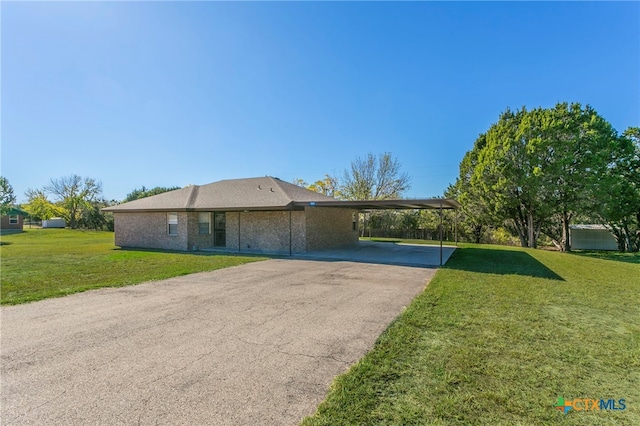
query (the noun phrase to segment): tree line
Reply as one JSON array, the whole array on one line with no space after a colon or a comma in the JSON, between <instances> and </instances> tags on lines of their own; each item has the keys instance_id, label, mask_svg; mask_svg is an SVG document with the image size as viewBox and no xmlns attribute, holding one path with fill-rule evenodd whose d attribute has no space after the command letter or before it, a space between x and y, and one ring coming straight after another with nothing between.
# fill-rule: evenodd
<instances>
[{"instance_id":1,"label":"tree line","mask_svg":"<svg viewBox=\"0 0 640 426\"><path fill-rule=\"evenodd\" d=\"M18 206L12 187L5 177L0 176L0 202L1 214L5 214L13 207L18 207L29 215L29 220L38 222L56 217L62 217L70 228L75 229L114 230L113 214L102 212L102 208L177 189L180 187L161 187L147 188L143 186L132 191L122 201L105 199L102 195L102 183L93 178L83 177L75 174L58 178L51 178L49 183L40 188L28 189L25 193L28 202Z\"/></svg>"}]
</instances>

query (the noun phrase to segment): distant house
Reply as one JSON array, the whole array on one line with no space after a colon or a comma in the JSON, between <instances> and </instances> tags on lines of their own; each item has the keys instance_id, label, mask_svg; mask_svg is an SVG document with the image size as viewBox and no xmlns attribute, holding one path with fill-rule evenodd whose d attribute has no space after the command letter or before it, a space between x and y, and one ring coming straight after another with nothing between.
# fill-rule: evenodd
<instances>
[{"instance_id":1,"label":"distant house","mask_svg":"<svg viewBox=\"0 0 640 426\"><path fill-rule=\"evenodd\" d=\"M23 230L24 218L28 213L14 207L5 215L1 217L0 229L4 231L5 230Z\"/></svg>"},{"instance_id":2,"label":"distant house","mask_svg":"<svg viewBox=\"0 0 640 426\"><path fill-rule=\"evenodd\" d=\"M618 250L618 245L616 240L612 233L603 225L593 224L570 225L570 244L572 249L585 250Z\"/></svg>"},{"instance_id":3,"label":"distant house","mask_svg":"<svg viewBox=\"0 0 640 426\"><path fill-rule=\"evenodd\" d=\"M318 206L324 202L335 202L335 199L272 177L261 177L220 181L200 186L196 185L102 209L114 213L115 241L116 246L165 249L186 251L195 250L220 249L242 252L264 252L290 254L328 248L349 246L358 244L357 215L358 210L354 208L335 208Z\"/></svg>"}]
</instances>

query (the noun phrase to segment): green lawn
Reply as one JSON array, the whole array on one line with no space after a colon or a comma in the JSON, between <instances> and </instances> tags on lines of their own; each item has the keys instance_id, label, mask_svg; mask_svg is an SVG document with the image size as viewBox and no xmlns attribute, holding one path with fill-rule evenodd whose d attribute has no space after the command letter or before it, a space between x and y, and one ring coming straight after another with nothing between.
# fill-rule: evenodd
<instances>
[{"instance_id":1,"label":"green lawn","mask_svg":"<svg viewBox=\"0 0 640 426\"><path fill-rule=\"evenodd\" d=\"M524 425L563 424L567 425L640 424L640 256L597 253L570 254L494 246L462 245L429 285L378 340L373 350L348 371L334 381L331 391L314 416L304 420L303 425L451 424L472 425ZM554 408L559 395L568 400L578 398L626 400L626 411L569 411L566 415Z\"/></svg>"},{"instance_id":2,"label":"green lawn","mask_svg":"<svg viewBox=\"0 0 640 426\"><path fill-rule=\"evenodd\" d=\"M54 229L27 229L24 233L1 236L0 254L1 304L16 304L75 293L95 288L122 286L204 271L208 271L264 259L259 257L196 253L167 252L143 250L122 250L114 247L114 234L110 232L100 232Z\"/></svg>"}]
</instances>

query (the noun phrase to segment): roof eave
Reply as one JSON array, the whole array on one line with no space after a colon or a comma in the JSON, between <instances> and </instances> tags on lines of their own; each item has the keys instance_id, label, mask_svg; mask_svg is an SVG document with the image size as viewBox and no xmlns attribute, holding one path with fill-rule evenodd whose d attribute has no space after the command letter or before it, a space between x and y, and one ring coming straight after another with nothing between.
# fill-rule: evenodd
<instances>
[{"instance_id":1,"label":"roof eave","mask_svg":"<svg viewBox=\"0 0 640 426\"><path fill-rule=\"evenodd\" d=\"M128 209L104 208L100 211L116 213L142 213L165 212L192 212L215 211L231 212L266 211L280 211L303 210L303 206L299 206L292 202L285 206L258 206L260 207L252 206L217 207L181 208L158 208Z\"/></svg>"}]
</instances>

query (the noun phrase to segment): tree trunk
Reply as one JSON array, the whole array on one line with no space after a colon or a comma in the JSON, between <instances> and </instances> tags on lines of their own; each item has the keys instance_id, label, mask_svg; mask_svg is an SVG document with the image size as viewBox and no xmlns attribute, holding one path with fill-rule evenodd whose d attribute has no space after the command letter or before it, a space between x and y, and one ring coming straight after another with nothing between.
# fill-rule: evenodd
<instances>
[{"instance_id":1,"label":"tree trunk","mask_svg":"<svg viewBox=\"0 0 640 426\"><path fill-rule=\"evenodd\" d=\"M619 252L624 252L625 250L625 240L623 231L613 224L610 223L604 226L608 226L609 231L613 234L617 242Z\"/></svg>"},{"instance_id":2,"label":"tree trunk","mask_svg":"<svg viewBox=\"0 0 640 426\"><path fill-rule=\"evenodd\" d=\"M527 218L528 244L530 248L536 248L537 242L535 236L535 231L534 226L533 215L531 211L528 211Z\"/></svg>"},{"instance_id":3,"label":"tree trunk","mask_svg":"<svg viewBox=\"0 0 640 426\"><path fill-rule=\"evenodd\" d=\"M526 247L528 246L525 231L517 219L514 219L513 221L520 240L521 244L522 247Z\"/></svg>"},{"instance_id":4,"label":"tree trunk","mask_svg":"<svg viewBox=\"0 0 640 426\"><path fill-rule=\"evenodd\" d=\"M563 210L561 219L562 231L562 239L561 250L564 252L569 252L571 249L570 245L569 230L569 226L571 215L567 212Z\"/></svg>"},{"instance_id":5,"label":"tree trunk","mask_svg":"<svg viewBox=\"0 0 640 426\"><path fill-rule=\"evenodd\" d=\"M541 230L542 222L543 221L539 220L535 227L535 235L536 247L537 245L537 241L539 238L539 237Z\"/></svg>"},{"instance_id":6,"label":"tree trunk","mask_svg":"<svg viewBox=\"0 0 640 426\"><path fill-rule=\"evenodd\" d=\"M626 247L627 251L631 252L634 251L634 244L632 244L630 232L628 225L625 220L625 222L623 225L625 239Z\"/></svg>"},{"instance_id":7,"label":"tree trunk","mask_svg":"<svg viewBox=\"0 0 640 426\"><path fill-rule=\"evenodd\" d=\"M476 244L480 244L481 243L481 239L483 232L483 225L476 224L473 229L474 229L473 232Z\"/></svg>"},{"instance_id":8,"label":"tree trunk","mask_svg":"<svg viewBox=\"0 0 640 426\"><path fill-rule=\"evenodd\" d=\"M521 203L517 208L515 218L513 218L514 225L519 236L522 247L528 247L528 242L529 242L528 238L527 225L527 218L523 210L523 206Z\"/></svg>"}]
</instances>

